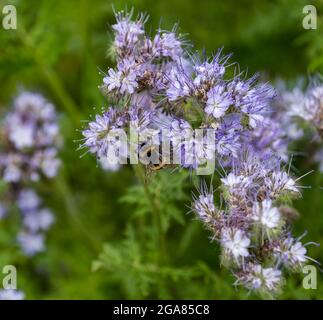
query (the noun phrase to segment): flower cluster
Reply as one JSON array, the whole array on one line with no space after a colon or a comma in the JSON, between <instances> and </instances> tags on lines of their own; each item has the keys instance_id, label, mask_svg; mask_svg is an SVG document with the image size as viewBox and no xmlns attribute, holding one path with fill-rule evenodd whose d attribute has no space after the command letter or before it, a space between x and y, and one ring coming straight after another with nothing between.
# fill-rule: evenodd
<instances>
[{"instance_id":1,"label":"flower cluster","mask_svg":"<svg viewBox=\"0 0 323 320\"><path fill-rule=\"evenodd\" d=\"M101 115L97 115L83 132L84 138L83 147L96 154L99 159L108 157L111 152L118 153L119 162L130 158L129 150L137 140L136 152L140 154L148 149L161 151L167 162L171 162L186 168L196 168L216 159L237 157L245 136L260 126L268 111L269 103L276 94L270 85L257 83L257 76L246 79L242 72L230 79L230 66L236 72L235 64L228 64L229 56L223 55L221 50L211 58L199 58L197 54L188 54L189 43L177 31L177 26L170 32L159 29L152 38L145 31L144 25L148 17L142 14L132 21L133 11L129 13L121 12L116 14L117 23L112 26L114 37L113 47L117 63L116 68L110 68L103 79L102 91L115 103ZM116 137L122 128L127 135L131 130L139 136L122 146L116 141ZM158 164L159 157L156 153L154 164ZM169 145L169 152L162 149ZM124 150L114 151L120 147Z\"/></svg>"},{"instance_id":2,"label":"flower cluster","mask_svg":"<svg viewBox=\"0 0 323 320\"><path fill-rule=\"evenodd\" d=\"M40 207L41 201L37 194L31 189L24 189L19 192L17 202L18 208L19 208L23 218L23 230L19 233L18 237L18 241L23 251L26 255L31 256L39 252L43 251L45 247L44 240L44 236L41 232L47 231L54 222L54 217L52 213L49 209Z\"/></svg>"},{"instance_id":3,"label":"flower cluster","mask_svg":"<svg viewBox=\"0 0 323 320\"><path fill-rule=\"evenodd\" d=\"M0 218L5 217L11 206L16 205L21 213L23 224L22 230L18 236L18 241L24 253L30 256L38 252L43 251L45 249L43 232L49 228L54 220L52 213L47 209L40 206L41 202L40 199L34 191L27 186L32 182L36 182L43 178L52 178L56 176L61 161L57 157L58 152L57 148L60 142L59 129L54 106L39 94L28 92L23 92L14 100L12 109L5 117L0 129L1 134L0 157L0 172L2 180L6 183L7 187L4 193L3 199L0 204Z\"/></svg>"},{"instance_id":4,"label":"flower cluster","mask_svg":"<svg viewBox=\"0 0 323 320\"><path fill-rule=\"evenodd\" d=\"M289 226L296 213L284 202L300 194L297 182L282 167L282 161L288 162L288 145L290 137L278 122L280 115L271 105L276 93L270 85L258 82L256 75L248 79L235 63L229 63L230 55L224 55L221 49L211 58L200 58L198 54L189 52L190 45L177 31L177 26L170 32L158 29L154 36L148 35L144 28L148 16L141 14L134 20L133 11L116 13L117 23L111 27L115 35L112 49L116 58L116 67L109 69L103 79L102 90L113 103L103 113L96 115L83 131L84 140L81 146L97 156L100 162L133 163L133 153L139 156L141 163L158 170L168 164L196 170L208 162L217 163L229 173L221 179L221 194L225 205L219 209L214 202L213 191L203 187L195 198L192 207L202 221L212 232L212 238L222 246L222 263L232 269L237 279L236 284L241 284L250 289L274 292L281 286L284 268L297 272L307 259L305 246L297 239L293 239L289 231ZM319 91L312 95L318 97ZM209 174L216 170L214 166Z\"/></svg>"},{"instance_id":5,"label":"flower cluster","mask_svg":"<svg viewBox=\"0 0 323 320\"><path fill-rule=\"evenodd\" d=\"M309 257L306 256L307 251L305 247L299 240L292 237L289 230L291 224L297 216L297 212L286 204L286 200L299 196L300 192L297 183L298 179L294 179L285 171L281 169L280 160L273 156L265 159L261 158L254 152L247 152L242 155L240 159L233 164L229 173L221 179L220 191L224 201L221 209L214 204L213 191L206 188L202 188L199 195L194 200L192 208L200 219L212 233L212 239L217 241L222 247L222 263L231 269L237 280L234 284L243 284L247 289L276 293L283 283L283 270L300 272Z\"/></svg>"},{"instance_id":6,"label":"flower cluster","mask_svg":"<svg viewBox=\"0 0 323 320\"><path fill-rule=\"evenodd\" d=\"M3 180L9 183L19 183L27 180L38 181L42 175L50 179L56 175L60 162L57 158L57 150L56 146L59 141L59 128L57 123L55 109L53 105L44 99L41 95L28 92L24 92L15 99L13 109L5 118L1 128L1 148L3 151L0 155L0 170L2 174Z\"/></svg>"},{"instance_id":7,"label":"flower cluster","mask_svg":"<svg viewBox=\"0 0 323 320\"><path fill-rule=\"evenodd\" d=\"M249 133L249 135L246 135L244 139L245 144L256 154L263 158L269 157L274 154L286 163L288 163L289 157L289 147L290 143L294 140L289 134L286 130L291 123L283 121L288 119L280 116L282 115L278 112L271 112L269 116L264 118L262 124Z\"/></svg>"},{"instance_id":8,"label":"flower cluster","mask_svg":"<svg viewBox=\"0 0 323 320\"><path fill-rule=\"evenodd\" d=\"M323 171L323 84L319 79L315 79L311 85L306 90L302 90L303 86L301 82L291 90L287 90L285 85L282 84L278 98L274 106L277 111L277 117L279 117L279 123L285 132L285 136L290 141L306 138L317 145L316 147L317 151L313 159L319 163L320 171Z\"/></svg>"},{"instance_id":9,"label":"flower cluster","mask_svg":"<svg viewBox=\"0 0 323 320\"><path fill-rule=\"evenodd\" d=\"M132 95L137 92L148 90L155 93L162 89L166 80L164 70L170 70L176 61L180 60L183 54L183 48L186 43L182 36L176 34L177 28L176 27L170 32L159 29L154 37L150 38L145 32L144 25L148 18L145 14L140 14L134 21L131 19L133 15L133 10L128 13L122 11L116 14L117 23L112 26L114 33L114 41L113 46L117 61L117 67L109 69L107 74L103 80L103 90L107 92L112 96L119 97L128 94Z\"/></svg>"}]
</instances>

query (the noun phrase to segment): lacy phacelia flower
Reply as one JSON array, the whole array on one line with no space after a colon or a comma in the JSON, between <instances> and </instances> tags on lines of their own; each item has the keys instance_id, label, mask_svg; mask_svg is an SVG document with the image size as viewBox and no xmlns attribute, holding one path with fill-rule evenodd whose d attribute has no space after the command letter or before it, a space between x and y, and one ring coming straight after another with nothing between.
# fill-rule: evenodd
<instances>
[{"instance_id":1,"label":"lacy phacelia flower","mask_svg":"<svg viewBox=\"0 0 323 320\"><path fill-rule=\"evenodd\" d=\"M207 114L211 115L215 118L219 118L223 116L226 112L229 107L233 104L233 99L229 92L225 92L225 87L220 85L214 87L208 92L207 97L207 101L205 111Z\"/></svg>"},{"instance_id":2,"label":"lacy phacelia flower","mask_svg":"<svg viewBox=\"0 0 323 320\"><path fill-rule=\"evenodd\" d=\"M256 290L264 292L276 292L280 288L282 281L282 274L280 270L275 268L264 268L259 264L249 264L240 274L236 274L237 280L235 284L241 284L250 290Z\"/></svg>"},{"instance_id":3,"label":"lacy phacelia flower","mask_svg":"<svg viewBox=\"0 0 323 320\"><path fill-rule=\"evenodd\" d=\"M137 114L140 107L144 126L138 125L136 129L139 136L138 143L148 146L147 132L151 132L168 142L171 147L170 159L176 159L175 164L192 169L196 169L219 158L238 157L244 138L251 129L257 127L265 115L275 92L270 86L256 83L256 77L245 80L240 75L231 80L226 78L227 64L230 55L224 56L221 50L211 58L200 59L196 54L186 54L187 41L179 34L176 25L170 33L159 28L156 35L152 37L145 32L144 25L148 17L142 14L132 21L133 11L116 13L117 23L112 27L114 34L113 46L116 57L116 67L109 69L103 80L102 90L114 104L101 115L97 115L94 121L89 122L88 127L83 131L84 141L82 146L87 148L99 158L105 157L115 146L110 134L117 128L129 133L129 128L134 128L133 110ZM202 136L195 135L194 129L204 130ZM154 147L161 146L163 141L155 142ZM169 130L168 135L162 135L161 130ZM158 123L162 113L164 120ZM194 119L194 124L187 120ZM136 118L134 122L141 123ZM211 135L205 131L212 131ZM141 150L139 145L136 149Z\"/></svg>"},{"instance_id":4,"label":"lacy phacelia flower","mask_svg":"<svg viewBox=\"0 0 323 320\"><path fill-rule=\"evenodd\" d=\"M171 32L159 30L153 40L153 47L156 52L156 55L160 57L166 58L168 57L175 61L179 59L182 56L183 52L183 47L182 49L183 44L182 40L177 36L176 31L176 25Z\"/></svg>"},{"instance_id":5,"label":"lacy phacelia flower","mask_svg":"<svg viewBox=\"0 0 323 320\"><path fill-rule=\"evenodd\" d=\"M296 183L286 172L278 171L274 171L271 175L271 176L266 179L265 182L266 183L268 188L272 193L273 194L277 194L285 192L292 192L296 194L299 193L299 189L297 187Z\"/></svg>"},{"instance_id":6,"label":"lacy phacelia flower","mask_svg":"<svg viewBox=\"0 0 323 320\"><path fill-rule=\"evenodd\" d=\"M223 199L220 210L215 204L209 203L214 198L210 196L206 198L207 193L203 187L199 196L195 196L192 208L204 224L211 232L211 239L219 243L223 251L222 260L223 264L231 269L237 278L237 284L241 284L250 290L269 291L273 293L281 287L283 272L283 268L294 271L299 271L307 259L305 246L298 240L294 240L288 234L289 225L291 221L283 204L283 199L289 199L299 195L298 189L290 176L280 168L280 160L273 155L268 159L268 153L264 159L249 150L228 166L231 171L220 180L222 184L219 190Z\"/></svg>"},{"instance_id":7,"label":"lacy phacelia flower","mask_svg":"<svg viewBox=\"0 0 323 320\"><path fill-rule=\"evenodd\" d=\"M255 221L259 221L261 225L265 228L270 229L276 228L279 226L281 219L281 215L278 209L278 208L272 206L272 201L267 199L265 200L264 200L260 203L256 202L254 205L253 210L253 217Z\"/></svg>"},{"instance_id":8,"label":"lacy phacelia flower","mask_svg":"<svg viewBox=\"0 0 323 320\"><path fill-rule=\"evenodd\" d=\"M113 97L119 98L126 95L132 95L137 91L141 91L144 89L148 89L154 92L159 91L166 81L166 77L165 70L169 70L175 61L179 61L183 55L183 49L185 42L177 33L176 27L170 32L159 29L154 37L150 38L146 33L144 27L148 17L142 13L135 21L132 21L133 9L128 13L123 11L116 14L117 23L111 27L114 32L113 52L114 50L117 60L117 69L108 69L108 74L104 78L102 89Z\"/></svg>"},{"instance_id":9,"label":"lacy phacelia flower","mask_svg":"<svg viewBox=\"0 0 323 320\"><path fill-rule=\"evenodd\" d=\"M44 238L44 232L47 231L54 221L54 216L48 209L40 207L41 200L33 189L28 188L29 183L37 181L41 178L54 178L57 174L60 165L60 161L57 157L58 149L60 142L59 130L56 113L54 106L39 94L27 92L23 92L14 101L12 110L5 117L0 130L3 138L0 145L0 172L4 181L8 184L3 201L7 213L12 206L16 205L20 211L22 218L22 230L17 239L23 251L26 255L30 256L45 249Z\"/></svg>"},{"instance_id":10,"label":"lacy phacelia flower","mask_svg":"<svg viewBox=\"0 0 323 320\"><path fill-rule=\"evenodd\" d=\"M250 244L250 240L245 234L242 230L231 228L224 228L222 231L221 239L221 243L223 247L225 256L232 257L233 257L238 263L241 258L245 258L249 255L248 248Z\"/></svg>"},{"instance_id":11,"label":"lacy phacelia flower","mask_svg":"<svg viewBox=\"0 0 323 320\"><path fill-rule=\"evenodd\" d=\"M216 211L214 203L214 199L213 194L206 191L204 191L196 198L193 204L192 210L196 212L196 213L199 217L206 225L211 224L212 226L212 223L215 219Z\"/></svg>"},{"instance_id":12,"label":"lacy phacelia flower","mask_svg":"<svg viewBox=\"0 0 323 320\"><path fill-rule=\"evenodd\" d=\"M230 172L225 178L221 178L221 181L224 186L229 188L229 191L231 188L231 190L237 187L241 188L241 187L244 183L248 183L248 178L243 176L236 176L234 173Z\"/></svg>"},{"instance_id":13,"label":"lacy phacelia flower","mask_svg":"<svg viewBox=\"0 0 323 320\"><path fill-rule=\"evenodd\" d=\"M136 63L133 59L126 59L118 64L118 70L109 69L108 74L103 80L104 84L107 86L108 91L116 91L122 94L133 94L138 86L138 82L136 80L139 73L139 70Z\"/></svg>"},{"instance_id":14,"label":"lacy phacelia flower","mask_svg":"<svg viewBox=\"0 0 323 320\"><path fill-rule=\"evenodd\" d=\"M112 104L83 130L84 141L82 145L97 156L101 164L111 160L109 152L116 153L118 159L133 164L132 157L134 152L147 169L159 170L169 164L199 172L201 166L212 163L210 175L217 169L216 164L226 172L220 183L221 207L215 205L212 186L209 191L203 186L193 200L191 208L211 233L211 238L221 246L223 264L232 270L239 282L248 288L273 292L280 287L282 277L281 258L278 249L285 240L290 222L281 209L288 200L300 195L298 184L282 167L288 160L288 144L291 138L299 133L298 128L291 123L289 115L282 116L274 106L275 91L269 84L259 83L256 75L248 79L233 64L229 64L230 55L224 55L220 49L214 56L200 58L196 53L187 53L188 42L178 33L177 25L170 33L159 28L152 36L145 31L146 15L140 15L134 20L131 13L116 13L117 24L113 25L114 41L112 47L116 60L116 66L108 70L103 80L102 90ZM125 143L130 150L120 145L120 140L114 139L121 129L129 138ZM307 107L320 99L321 91L316 89L306 103ZM302 251L297 245L293 251L300 260ZM18 175L13 166L7 175L14 178ZM279 124L281 118L284 125Z\"/></svg>"},{"instance_id":15,"label":"lacy phacelia flower","mask_svg":"<svg viewBox=\"0 0 323 320\"><path fill-rule=\"evenodd\" d=\"M287 268L293 271L300 271L306 262L309 258L306 254L307 250L303 244L299 241L289 236L285 239L280 239L277 243L273 248L275 257Z\"/></svg>"},{"instance_id":16,"label":"lacy phacelia flower","mask_svg":"<svg viewBox=\"0 0 323 320\"><path fill-rule=\"evenodd\" d=\"M84 146L88 147L91 153L97 153L98 157L101 157L107 154L107 150L109 146L108 142L109 142L108 138L110 133L112 129L122 128L123 122L119 116L116 110L112 109L102 115L96 115L95 121L91 121L87 129L83 131L84 138L85 136Z\"/></svg>"},{"instance_id":17,"label":"lacy phacelia flower","mask_svg":"<svg viewBox=\"0 0 323 320\"><path fill-rule=\"evenodd\" d=\"M140 36L144 34L144 24L147 18L143 14L137 17L136 21L132 21L131 19L133 15L133 9L129 13L122 11L116 13L116 17L117 23L111 26L115 33L115 38L114 45L118 50L120 54L124 54L130 52L134 49L134 45L138 42Z\"/></svg>"}]
</instances>

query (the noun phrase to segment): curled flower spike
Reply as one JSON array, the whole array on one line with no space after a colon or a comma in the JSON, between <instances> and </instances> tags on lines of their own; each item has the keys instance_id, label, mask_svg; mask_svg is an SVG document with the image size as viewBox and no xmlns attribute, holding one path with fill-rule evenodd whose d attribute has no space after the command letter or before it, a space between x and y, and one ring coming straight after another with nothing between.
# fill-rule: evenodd
<instances>
[{"instance_id":1,"label":"curled flower spike","mask_svg":"<svg viewBox=\"0 0 323 320\"><path fill-rule=\"evenodd\" d=\"M132 21L133 13L133 8L130 12L126 12L122 11L115 13L115 18L116 16L117 23L111 26L115 33L115 38L114 45L118 50L118 54L123 55L130 54L134 48L135 44L137 43L139 39L144 33L144 25L148 19L148 16L144 14L140 14L135 21Z\"/></svg>"},{"instance_id":2,"label":"curled flower spike","mask_svg":"<svg viewBox=\"0 0 323 320\"><path fill-rule=\"evenodd\" d=\"M307 251L306 246L310 244L319 245L311 242L303 245L300 241L305 235L305 233L300 237L295 239L289 233L286 238L281 238L274 244L273 249L274 254L279 264L281 264L287 269L294 272L300 272L309 259L319 265L319 262L307 256Z\"/></svg>"},{"instance_id":3,"label":"curled flower spike","mask_svg":"<svg viewBox=\"0 0 323 320\"><path fill-rule=\"evenodd\" d=\"M278 291L278 290L282 284L282 274L280 270L273 268L264 268L259 264L248 264L245 269L240 273L235 275L237 279L234 285L243 285L251 291L268 292L274 293Z\"/></svg>"},{"instance_id":4,"label":"curled flower spike","mask_svg":"<svg viewBox=\"0 0 323 320\"><path fill-rule=\"evenodd\" d=\"M193 208L206 227L212 232L211 238L219 243L222 249L222 264L231 269L237 279L236 284L241 284L249 290L254 291L275 293L281 288L284 270L299 272L309 258L305 246L297 239L292 238L288 231L291 220L286 213L287 207L282 206L282 199L287 196L291 198L298 194L299 190L293 180L288 173L279 168L279 162L276 157L272 159L261 160L257 154L249 152L245 153L226 170L233 170L221 179L222 186L218 189L223 199L221 210L215 205L213 195L209 196L205 189L201 187L200 196L194 196Z\"/></svg>"},{"instance_id":5,"label":"curled flower spike","mask_svg":"<svg viewBox=\"0 0 323 320\"><path fill-rule=\"evenodd\" d=\"M197 213L199 217L203 222L207 224L211 224L216 214L215 210L213 194L209 193L205 194L202 194L198 196L195 200L193 204L193 210Z\"/></svg>"}]
</instances>

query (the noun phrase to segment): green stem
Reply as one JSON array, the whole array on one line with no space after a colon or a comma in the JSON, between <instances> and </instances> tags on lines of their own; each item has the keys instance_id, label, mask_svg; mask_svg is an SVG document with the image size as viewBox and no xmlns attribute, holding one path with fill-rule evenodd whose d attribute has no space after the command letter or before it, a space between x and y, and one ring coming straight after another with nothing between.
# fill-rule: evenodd
<instances>
[{"instance_id":1,"label":"green stem","mask_svg":"<svg viewBox=\"0 0 323 320\"><path fill-rule=\"evenodd\" d=\"M164 234L161 221L161 213L160 208L156 201L155 197L150 190L148 186L146 181L145 176L142 165L138 164L132 166L137 177L144 189L145 194L146 198L150 204L153 217L154 224L156 229L156 235L157 235L156 239L157 255L159 252L159 262L163 261L166 257L166 246Z\"/></svg>"},{"instance_id":2,"label":"green stem","mask_svg":"<svg viewBox=\"0 0 323 320\"><path fill-rule=\"evenodd\" d=\"M63 199L65 207L69 217L71 226L75 229L75 232L80 234L86 241L90 245L92 250L94 251L97 256L101 250L101 242L97 239L93 233L89 232L88 228L84 225L79 216L80 211L74 200L72 192L67 182L63 172L62 172L54 179L54 183L56 186L55 190L58 190L60 199Z\"/></svg>"}]
</instances>

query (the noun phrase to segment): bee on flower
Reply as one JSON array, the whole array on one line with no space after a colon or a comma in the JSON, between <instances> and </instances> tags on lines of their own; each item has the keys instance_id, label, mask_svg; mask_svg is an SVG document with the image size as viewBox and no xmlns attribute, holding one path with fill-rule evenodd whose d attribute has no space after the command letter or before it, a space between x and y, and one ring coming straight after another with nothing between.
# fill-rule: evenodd
<instances>
[{"instance_id":1,"label":"bee on flower","mask_svg":"<svg viewBox=\"0 0 323 320\"><path fill-rule=\"evenodd\" d=\"M258 75L249 77L230 61L232 54L224 54L222 48L209 57L190 51L190 43L180 34L177 24L170 32L158 28L154 35L145 31L148 15L140 14L135 18L132 11L116 13L116 24L111 27L114 37L112 46L116 61L115 67L108 69L103 79L102 91L111 103L104 111L89 122L82 132L84 138L81 148L85 148L101 161L109 161L108 153L117 147L111 136L117 128L133 134L127 142L134 154L141 155L146 168L161 169L170 163L176 168L188 169L191 173L199 175L200 166L210 163L214 165L209 173L224 172L216 188L206 188L206 181L193 197L191 209L211 234L210 238L220 246L222 264L233 272L237 279L236 284L243 284L248 290L275 293L282 287L286 264L293 268L306 262L306 248L300 242L289 240L288 232L292 221L287 215L289 201L300 195L299 178L295 179L285 167L289 159L288 144L292 138L302 133L296 125L290 121L290 113L284 112L282 127L278 121L281 114L274 107L274 102L281 97L271 85L261 82ZM314 90L304 104L304 110L321 98L321 90ZM119 152L126 163L132 164L132 152ZM215 203L215 191L219 194L220 204ZM285 100L291 101L293 97L289 96ZM11 175L16 176L13 168ZM314 119L314 114L307 119Z\"/></svg>"}]
</instances>

